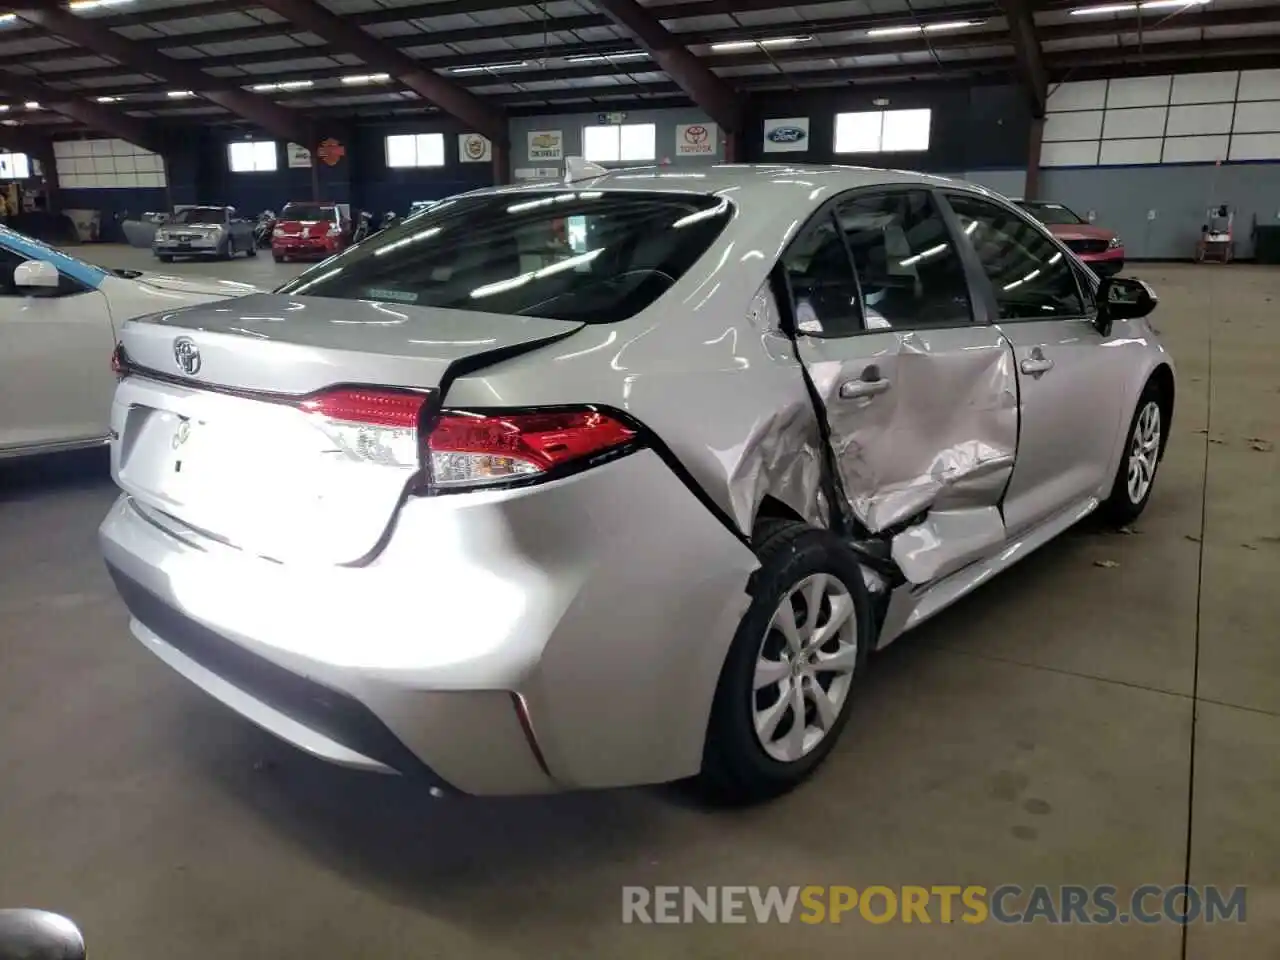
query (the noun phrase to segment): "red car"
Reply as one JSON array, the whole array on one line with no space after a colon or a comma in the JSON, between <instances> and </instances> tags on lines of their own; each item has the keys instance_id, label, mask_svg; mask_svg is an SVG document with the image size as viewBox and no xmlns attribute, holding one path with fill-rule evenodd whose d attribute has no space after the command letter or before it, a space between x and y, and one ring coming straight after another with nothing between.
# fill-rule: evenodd
<instances>
[{"instance_id":1,"label":"red car","mask_svg":"<svg viewBox=\"0 0 1280 960\"><path fill-rule=\"evenodd\" d=\"M1122 242L1113 231L1093 225L1060 203L1041 201L1017 201L1018 205L1040 221L1058 238L1062 241L1100 276L1109 276L1117 273L1123 268L1125 261L1125 251Z\"/></svg>"},{"instance_id":2,"label":"red car","mask_svg":"<svg viewBox=\"0 0 1280 960\"><path fill-rule=\"evenodd\" d=\"M290 259L323 259L344 249L351 242L352 228L348 204L318 202L289 202L283 209L272 232L271 243L273 257L278 263Z\"/></svg>"}]
</instances>

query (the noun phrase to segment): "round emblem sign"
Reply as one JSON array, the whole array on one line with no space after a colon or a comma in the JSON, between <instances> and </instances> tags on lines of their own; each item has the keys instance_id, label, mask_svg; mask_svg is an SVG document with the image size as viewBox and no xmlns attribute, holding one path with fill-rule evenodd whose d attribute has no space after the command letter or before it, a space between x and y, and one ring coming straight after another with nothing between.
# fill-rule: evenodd
<instances>
[{"instance_id":1,"label":"round emblem sign","mask_svg":"<svg viewBox=\"0 0 1280 960\"><path fill-rule=\"evenodd\" d=\"M691 125L685 128L684 138L690 145L703 145L708 139L708 131L704 126L698 125Z\"/></svg>"},{"instance_id":2,"label":"round emblem sign","mask_svg":"<svg viewBox=\"0 0 1280 960\"><path fill-rule=\"evenodd\" d=\"M477 135L471 135L466 138L464 142L464 149L468 157L474 160L480 160L484 155L486 151L486 145L484 139Z\"/></svg>"}]
</instances>

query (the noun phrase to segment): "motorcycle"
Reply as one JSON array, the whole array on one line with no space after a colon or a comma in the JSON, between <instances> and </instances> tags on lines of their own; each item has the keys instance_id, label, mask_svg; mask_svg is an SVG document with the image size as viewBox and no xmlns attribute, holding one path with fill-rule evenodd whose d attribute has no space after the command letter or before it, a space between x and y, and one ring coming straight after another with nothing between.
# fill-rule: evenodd
<instances>
[{"instance_id":1,"label":"motorcycle","mask_svg":"<svg viewBox=\"0 0 1280 960\"><path fill-rule=\"evenodd\" d=\"M358 218L358 222L352 235L352 243L359 243L368 237L373 231L372 217L370 213L366 211L361 211Z\"/></svg>"},{"instance_id":2,"label":"motorcycle","mask_svg":"<svg viewBox=\"0 0 1280 960\"><path fill-rule=\"evenodd\" d=\"M383 215L380 226L380 230L385 231L395 226L400 220L399 215L394 211L388 211Z\"/></svg>"},{"instance_id":3,"label":"motorcycle","mask_svg":"<svg viewBox=\"0 0 1280 960\"><path fill-rule=\"evenodd\" d=\"M259 249L270 248L272 235L277 219L275 212L270 210L264 210L258 215L254 231L254 242Z\"/></svg>"}]
</instances>

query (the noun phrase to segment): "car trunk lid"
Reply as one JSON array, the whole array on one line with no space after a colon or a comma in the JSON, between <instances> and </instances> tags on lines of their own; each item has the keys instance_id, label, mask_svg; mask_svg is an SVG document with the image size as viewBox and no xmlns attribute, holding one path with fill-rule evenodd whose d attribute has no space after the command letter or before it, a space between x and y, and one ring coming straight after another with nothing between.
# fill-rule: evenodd
<instances>
[{"instance_id":1,"label":"car trunk lid","mask_svg":"<svg viewBox=\"0 0 1280 960\"><path fill-rule=\"evenodd\" d=\"M407 491L419 478L418 418L433 408L459 366L470 368L571 335L582 323L307 297L258 295L129 322L124 326L120 349L130 374L120 382L113 411L113 475L125 493L201 535L280 562L357 563L376 549Z\"/></svg>"}]
</instances>

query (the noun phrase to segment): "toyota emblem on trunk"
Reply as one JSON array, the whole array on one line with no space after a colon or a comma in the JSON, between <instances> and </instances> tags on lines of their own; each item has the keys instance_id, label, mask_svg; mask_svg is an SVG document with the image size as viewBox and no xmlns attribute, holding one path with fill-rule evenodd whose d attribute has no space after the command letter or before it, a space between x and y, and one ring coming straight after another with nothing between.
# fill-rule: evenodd
<instances>
[{"instance_id":1,"label":"toyota emblem on trunk","mask_svg":"<svg viewBox=\"0 0 1280 960\"><path fill-rule=\"evenodd\" d=\"M173 349L175 359L180 369L187 375L195 375L201 368L201 356L198 348L193 340L188 337L179 337L174 342Z\"/></svg>"}]
</instances>

